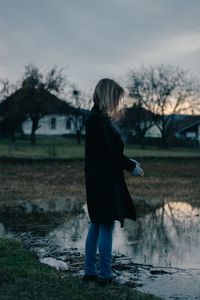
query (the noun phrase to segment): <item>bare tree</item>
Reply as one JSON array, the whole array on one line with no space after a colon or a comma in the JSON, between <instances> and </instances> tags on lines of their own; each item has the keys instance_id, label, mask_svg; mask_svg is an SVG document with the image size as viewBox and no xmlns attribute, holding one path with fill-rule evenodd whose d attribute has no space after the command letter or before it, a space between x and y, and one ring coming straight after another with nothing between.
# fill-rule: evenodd
<instances>
[{"instance_id":1,"label":"bare tree","mask_svg":"<svg viewBox=\"0 0 200 300\"><path fill-rule=\"evenodd\" d=\"M2 135L6 137L7 136L11 137L12 144L13 142L14 144L15 140L16 130L20 131L22 122L25 120L25 115L23 110L22 109L20 101L20 91L19 93L17 84L15 85L11 84L8 80L2 80L1 82L0 95L0 103L1 101L0 109L1 119L2 117L1 123L1 127Z\"/></svg>"},{"instance_id":2,"label":"bare tree","mask_svg":"<svg viewBox=\"0 0 200 300\"><path fill-rule=\"evenodd\" d=\"M71 86L71 96L73 105L75 108L75 119L73 119L74 123L75 133L76 131L76 136L78 144L81 144L81 134L84 127L87 116L88 109L87 108L89 104L90 106L91 99L87 95L83 95L85 94L73 84Z\"/></svg>"},{"instance_id":3,"label":"bare tree","mask_svg":"<svg viewBox=\"0 0 200 300\"><path fill-rule=\"evenodd\" d=\"M47 104L50 93L55 93L57 94L62 92L65 84L66 78L63 74L63 70L55 66L45 75L40 71L38 67L33 65L34 64L30 64L25 67L24 75L22 81L22 88L24 92L24 105L27 116L31 119L32 123L31 136L31 143L35 145L35 133L39 126L39 122L41 118L47 114Z\"/></svg>"},{"instance_id":4,"label":"bare tree","mask_svg":"<svg viewBox=\"0 0 200 300\"><path fill-rule=\"evenodd\" d=\"M0 83L0 102L4 101L6 98L7 97L11 94L11 89L12 91L13 85L12 87L8 79L4 79L6 80L1 80Z\"/></svg>"},{"instance_id":5,"label":"bare tree","mask_svg":"<svg viewBox=\"0 0 200 300\"><path fill-rule=\"evenodd\" d=\"M1 79L0 82L0 102L4 101L5 100L11 95L16 92L19 87L20 83L18 82L17 82L14 84L13 84L7 79Z\"/></svg>"},{"instance_id":6,"label":"bare tree","mask_svg":"<svg viewBox=\"0 0 200 300\"><path fill-rule=\"evenodd\" d=\"M130 94L135 100L138 105L151 111L155 115L160 117L153 120L153 124L155 121L161 133L161 144L165 146L168 138L172 132L172 128L174 123L175 115L180 113L187 112L192 109L196 109L199 105L199 81L191 75L189 71L180 68L176 66L170 65L158 64L153 66L142 67L137 71L131 71L129 75L129 82L128 87Z\"/></svg>"},{"instance_id":7,"label":"bare tree","mask_svg":"<svg viewBox=\"0 0 200 300\"><path fill-rule=\"evenodd\" d=\"M133 106L129 107L126 108L125 113L123 120L121 120L121 125L123 128L130 129L134 129L136 141L138 141L143 149L144 147L145 149L145 135L149 128L151 128L155 123L156 119L156 115L155 115L148 110L144 108L138 103L134 103Z\"/></svg>"},{"instance_id":8,"label":"bare tree","mask_svg":"<svg viewBox=\"0 0 200 300\"><path fill-rule=\"evenodd\" d=\"M125 119L129 127L133 127L136 133L136 136L140 142L142 149L145 145L145 136L147 132L152 126L156 124L156 122L158 115L158 107L155 102L154 92L152 86L151 78L149 78L149 71L143 67L138 70L132 71L128 74L128 82L127 87L130 95L133 99L133 107L127 108L126 113L126 117Z\"/></svg>"}]
</instances>

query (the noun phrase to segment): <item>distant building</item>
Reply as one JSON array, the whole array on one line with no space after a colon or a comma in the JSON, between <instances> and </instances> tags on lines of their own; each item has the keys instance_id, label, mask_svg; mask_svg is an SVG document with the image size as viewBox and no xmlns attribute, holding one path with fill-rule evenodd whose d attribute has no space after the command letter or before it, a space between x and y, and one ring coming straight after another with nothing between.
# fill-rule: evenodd
<instances>
[{"instance_id":1,"label":"distant building","mask_svg":"<svg viewBox=\"0 0 200 300\"><path fill-rule=\"evenodd\" d=\"M169 117L173 118L171 129L170 128L171 134L171 140L174 143L185 145L193 145L200 146L200 115L184 115L178 114L176 115L172 115ZM151 124L152 117L152 113L144 109L140 111L140 117L138 113L138 110L133 107L130 109L128 109L128 113L125 114L125 118L121 121L120 130L121 134L125 142L129 139L129 140L134 141L134 137L136 137L136 133L135 126L137 126L137 123L139 123L138 127L142 128L146 125L147 126ZM145 136L146 139L150 139L153 143L153 140L158 141L161 137L161 133L156 123L146 131ZM159 115L157 118L157 123L159 122ZM143 118L145 118L145 122L144 124ZM136 122L134 127L134 122Z\"/></svg>"},{"instance_id":2,"label":"distant building","mask_svg":"<svg viewBox=\"0 0 200 300\"><path fill-rule=\"evenodd\" d=\"M36 131L36 135L45 135L52 136L59 135L74 134L76 133L75 122L75 116L71 114L67 115L63 114L56 114L56 113L51 115L47 115L41 118L39 122L39 127ZM30 134L31 132L32 124L32 120L28 119L22 123L22 127L24 134ZM81 123L81 119L79 119L80 124Z\"/></svg>"},{"instance_id":3,"label":"distant building","mask_svg":"<svg viewBox=\"0 0 200 300\"><path fill-rule=\"evenodd\" d=\"M145 135L146 138L161 138L161 133L157 125L155 123L153 126L148 129Z\"/></svg>"},{"instance_id":4,"label":"distant building","mask_svg":"<svg viewBox=\"0 0 200 300\"><path fill-rule=\"evenodd\" d=\"M77 129L76 127L80 128L83 127L84 117L87 111L83 109L78 110L67 102L58 98L58 97L52 94L48 93L45 103L45 109L46 111L44 116L40 118L39 123L39 127L34 134L39 135L44 135L51 136L68 135L75 134ZM15 93L19 94L21 91L19 88L19 90L7 98L4 102L0 103L0 126L1 132L4 136L3 132L4 128L3 123L5 122L7 114L7 106L11 112L12 110L13 104L15 100ZM32 127L32 120L29 118L25 118L21 123L21 132L26 135L30 135ZM81 133L84 134L84 127Z\"/></svg>"},{"instance_id":5,"label":"distant building","mask_svg":"<svg viewBox=\"0 0 200 300\"><path fill-rule=\"evenodd\" d=\"M58 136L63 135L70 135L76 133L76 124L78 127L82 126L83 120L83 115L76 116L78 112L76 108L75 108L65 101L62 100L53 95L49 100L47 106L47 111L46 115L41 118L39 122L39 127L36 131L36 135ZM29 118L22 123L22 127L24 134L31 134L31 129L32 123ZM77 122L75 121L77 117Z\"/></svg>"},{"instance_id":6,"label":"distant building","mask_svg":"<svg viewBox=\"0 0 200 300\"><path fill-rule=\"evenodd\" d=\"M151 130L153 122L156 118L156 115L151 112L148 110L142 107L138 107L137 105L133 105L132 107L126 108L125 113L119 123L119 127L120 129L121 135L124 141L132 140L132 138L136 137L139 131L142 132L142 131L147 133L148 131L151 136L152 134L156 135L157 127L154 128L154 131Z\"/></svg>"},{"instance_id":7,"label":"distant building","mask_svg":"<svg viewBox=\"0 0 200 300\"><path fill-rule=\"evenodd\" d=\"M179 139L188 140L197 142L200 147L200 116L196 116L190 115L192 116L187 115L189 116L184 116L179 122L177 125L176 131L175 132L175 136Z\"/></svg>"}]
</instances>

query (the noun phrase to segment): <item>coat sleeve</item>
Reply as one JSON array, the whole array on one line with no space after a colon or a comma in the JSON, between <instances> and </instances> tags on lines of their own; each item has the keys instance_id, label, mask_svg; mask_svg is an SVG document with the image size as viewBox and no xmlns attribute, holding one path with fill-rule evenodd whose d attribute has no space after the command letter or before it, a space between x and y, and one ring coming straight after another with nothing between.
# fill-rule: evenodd
<instances>
[{"instance_id":1,"label":"coat sleeve","mask_svg":"<svg viewBox=\"0 0 200 300\"><path fill-rule=\"evenodd\" d=\"M100 118L99 125L99 129L101 138L100 139L105 149L106 154L110 160L114 161L114 162L122 168L130 172L132 172L135 167L136 167L136 163L131 160L117 149L118 148L114 146L112 142L112 138L105 120L101 119Z\"/></svg>"}]
</instances>

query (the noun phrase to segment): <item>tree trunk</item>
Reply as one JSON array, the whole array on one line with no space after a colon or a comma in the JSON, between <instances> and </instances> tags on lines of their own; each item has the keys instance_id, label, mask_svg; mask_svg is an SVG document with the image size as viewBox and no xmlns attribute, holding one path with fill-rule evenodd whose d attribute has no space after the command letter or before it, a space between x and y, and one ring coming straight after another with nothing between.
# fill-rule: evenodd
<instances>
[{"instance_id":1,"label":"tree trunk","mask_svg":"<svg viewBox=\"0 0 200 300\"><path fill-rule=\"evenodd\" d=\"M146 135L142 134L140 136L140 144L142 149L146 148L145 147L145 136Z\"/></svg>"},{"instance_id":2,"label":"tree trunk","mask_svg":"<svg viewBox=\"0 0 200 300\"><path fill-rule=\"evenodd\" d=\"M161 146L162 148L166 148L167 146L167 135L164 133L162 133L161 140Z\"/></svg>"},{"instance_id":3,"label":"tree trunk","mask_svg":"<svg viewBox=\"0 0 200 300\"><path fill-rule=\"evenodd\" d=\"M32 145L35 145L36 143L36 138L35 133L38 127L39 119L37 118L33 119L32 120L32 125L31 134L31 138L30 140Z\"/></svg>"},{"instance_id":4,"label":"tree trunk","mask_svg":"<svg viewBox=\"0 0 200 300\"><path fill-rule=\"evenodd\" d=\"M76 134L78 146L79 145L81 144L81 132L78 130Z\"/></svg>"},{"instance_id":5,"label":"tree trunk","mask_svg":"<svg viewBox=\"0 0 200 300\"><path fill-rule=\"evenodd\" d=\"M11 143L14 144L15 144L15 139L16 141L15 136L15 130L12 130L11 133Z\"/></svg>"}]
</instances>

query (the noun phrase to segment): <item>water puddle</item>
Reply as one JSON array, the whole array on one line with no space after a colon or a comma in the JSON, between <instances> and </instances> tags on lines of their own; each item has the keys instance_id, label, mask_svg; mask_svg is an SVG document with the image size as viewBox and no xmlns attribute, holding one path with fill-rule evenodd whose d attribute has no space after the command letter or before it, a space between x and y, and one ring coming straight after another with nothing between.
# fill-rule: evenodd
<instances>
[{"instance_id":1,"label":"water puddle","mask_svg":"<svg viewBox=\"0 0 200 300\"><path fill-rule=\"evenodd\" d=\"M167 202L160 207L141 217L135 222L126 219L125 227L122 229L117 221L115 225L113 240L113 272L121 283L131 286L135 286L140 291L151 293L166 299L200 299L200 208L196 208L185 202ZM24 245L36 253L42 262L50 264L58 269L69 271L79 275L83 274L84 244L89 221L86 208L77 197L59 198L49 201L42 199L34 200L34 202L22 200L16 201L14 205L10 206L5 204L0 206L0 236L13 237L22 239Z\"/></svg>"}]
</instances>

